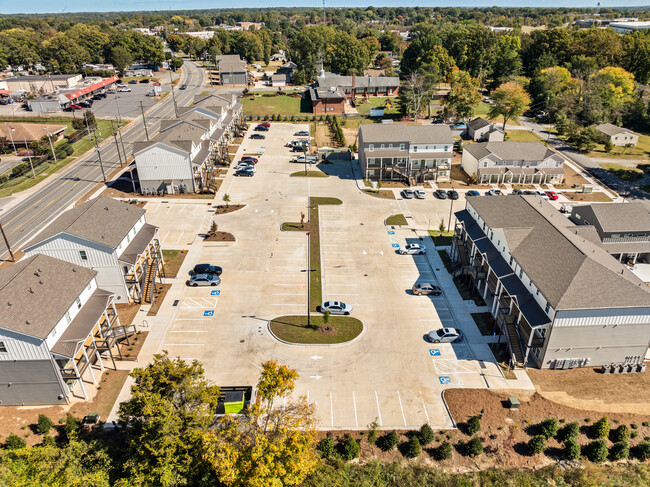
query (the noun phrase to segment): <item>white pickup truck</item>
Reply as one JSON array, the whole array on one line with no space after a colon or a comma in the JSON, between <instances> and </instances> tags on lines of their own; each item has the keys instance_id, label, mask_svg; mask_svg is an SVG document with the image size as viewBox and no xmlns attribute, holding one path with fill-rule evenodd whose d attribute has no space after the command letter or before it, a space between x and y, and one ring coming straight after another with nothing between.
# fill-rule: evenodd
<instances>
[{"instance_id":1,"label":"white pickup truck","mask_svg":"<svg viewBox=\"0 0 650 487\"><path fill-rule=\"evenodd\" d=\"M295 163L306 163L313 164L318 162L318 158L315 156L309 156L302 155L294 157L290 161L290 162Z\"/></svg>"}]
</instances>

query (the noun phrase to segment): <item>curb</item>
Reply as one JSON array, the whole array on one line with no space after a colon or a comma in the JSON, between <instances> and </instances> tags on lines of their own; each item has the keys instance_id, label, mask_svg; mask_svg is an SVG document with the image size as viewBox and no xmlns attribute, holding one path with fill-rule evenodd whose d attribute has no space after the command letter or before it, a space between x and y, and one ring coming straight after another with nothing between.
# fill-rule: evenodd
<instances>
[{"instance_id":1,"label":"curb","mask_svg":"<svg viewBox=\"0 0 650 487\"><path fill-rule=\"evenodd\" d=\"M309 347L313 346L320 347L324 347L339 348L350 345L355 343L362 338L365 334L368 327L364 321L356 317L362 324L362 331L356 337L351 340L345 342L332 344L307 344L288 342L279 338L273 333L271 329L270 324L272 320L267 320L267 329L272 338L281 343L289 346L298 347ZM292 316L302 316L300 315L289 315Z\"/></svg>"}]
</instances>

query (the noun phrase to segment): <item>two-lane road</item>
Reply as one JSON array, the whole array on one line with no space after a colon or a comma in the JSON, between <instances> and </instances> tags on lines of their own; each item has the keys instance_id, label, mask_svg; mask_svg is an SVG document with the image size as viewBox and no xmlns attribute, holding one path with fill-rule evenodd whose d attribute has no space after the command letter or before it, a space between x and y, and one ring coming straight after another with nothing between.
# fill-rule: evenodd
<instances>
[{"instance_id":1,"label":"two-lane road","mask_svg":"<svg viewBox=\"0 0 650 487\"><path fill-rule=\"evenodd\" d=\"M0 220L13 251L23 246L70 205L87 193L93 186L102 181L102 174L97 153L93 152L90 156L65 171L58 177L7 212L0 211ZM205 72L192 62L185 62L184 67L184 75L180 83L188 85L186 90L176 92L176 102L179 107L190 105L194 95L204 90ZM172 95L168 96L146 114L148 134L151 138L157 133L160 120L176 117ZM105 139L100 146L101 154L104 170L107 174L119 165L119 157L112 134L102 134ZM141 117L122 133L123 142L128 157L131 152L132 142L145 140L145 129ZM6 259L9 253L1 240L0 258Z\"/></svg>"}]
</instances>

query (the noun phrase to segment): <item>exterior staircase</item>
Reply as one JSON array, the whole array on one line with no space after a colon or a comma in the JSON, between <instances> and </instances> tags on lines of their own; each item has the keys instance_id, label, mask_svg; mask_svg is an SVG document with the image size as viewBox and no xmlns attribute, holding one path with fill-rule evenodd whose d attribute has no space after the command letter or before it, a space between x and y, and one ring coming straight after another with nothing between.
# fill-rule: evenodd
<instances>
[{"instance_id":1,"label":"exterior staircase","mask_svg":"<svg viewBox=\"0 0 650 487\"><path fill-rule=\"evenodd\" d=\"M145 280L143 290L143 298L144 302L151 302L151 296L152 286L154 286L155 276L157 267L156 264L156 259L149 259L145 274Z\"/></svg>"}]
</instances>

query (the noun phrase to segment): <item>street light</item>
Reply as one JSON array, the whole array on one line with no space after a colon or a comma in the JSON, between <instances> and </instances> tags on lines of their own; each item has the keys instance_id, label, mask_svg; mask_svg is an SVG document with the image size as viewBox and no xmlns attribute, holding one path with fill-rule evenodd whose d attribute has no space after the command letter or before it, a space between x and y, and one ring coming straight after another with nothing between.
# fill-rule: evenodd
<instances>
[{"instance_id":1,"label":"street light","mask_svg":"<svg viewBox=\"0 0 650 487\"><path fill-rule=\"evenodd\" d=\"M307 323L307 327L311 327L310 326L311 302L310 301L311 296L310 295L310 277L311 273L316 271L316 269L311 269L310 256L310 232L306 232L308 243L307 249L308 259L308 264L307 268L300 271L307 273L307 316L308 320Z\"/></svg>"}]
</instances>

